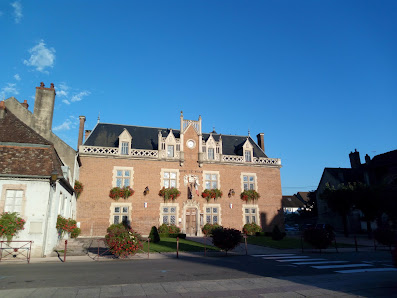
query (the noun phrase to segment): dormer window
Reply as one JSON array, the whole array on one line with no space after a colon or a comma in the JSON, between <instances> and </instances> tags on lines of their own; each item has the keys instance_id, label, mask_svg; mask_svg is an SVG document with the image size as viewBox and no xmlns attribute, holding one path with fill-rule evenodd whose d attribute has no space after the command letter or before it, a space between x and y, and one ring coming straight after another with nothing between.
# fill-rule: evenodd
<instances>
[{"instance_id":1,"label":"dormer window","mask_svg":"<svg viewBox=\"0 0 397 298\"><path fill-rule=\"evenodd\" d=\"M172 145L168 145L167 148L167 157L174 157L174 146Z\"/></svg>"},{"instance_id":2,"label":"dormer window","mask_svg":"<svg viewBox=\"0 0 397 298\"><path fill-rule=\"evenodd\" d=\"M127 142L122 142L121 147L121 154L124 155L128 155L129 153L129 143Z\"/></svg>"},{"instance_id":3,"label":"dormer window","mask_svg":"<svg viewBox=\"0 0 397 298\"><path fill-rule=\"evenodd\" d=\"M245 151L245 162L251 162L252 160L252 155L251 151L247 151L249 150Z\"/></svg>"},{"instance_id":4,"label":"dormer window","mask_svg":"<svg viewBox=\"0 0 397 298\"><path fill-rule=\"evenodd\" d=\"M214 148L208 148L208 158L209 160L213 160L215 159Z\"/></svg>"}]
</instances>

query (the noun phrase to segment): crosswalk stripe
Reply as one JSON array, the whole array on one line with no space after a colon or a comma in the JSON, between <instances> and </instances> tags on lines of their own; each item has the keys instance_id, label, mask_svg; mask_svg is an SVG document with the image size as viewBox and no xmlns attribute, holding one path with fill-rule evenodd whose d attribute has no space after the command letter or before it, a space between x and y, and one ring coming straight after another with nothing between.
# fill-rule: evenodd
<instances>
[{"instance_id":1,"label":"crosswalk stripe","mask_svg":"<svg viewBox=\"0 0 397 298\"><path fill-rule=\"evenodd\" d=\"M252 255L250 256L257 257L269 257L276 256L274 257L281 256L279 257L286 256L292 256L296 254L260 254L258 255Z\"/></svg>"},{"instance_id":2,"label":"crosswalk stripe","mask_svg":"<svg viewBox=\"0 0 397 298\"><path fill-rule=\"evenodd\" d=\"M343 274L352 273L371 272L389 271L397 271L397 268L367 268L365 269L356 269L344 270L336 271L334 272L341 273L345 273Z\"/></svg>"},{"instance_id":3,"label":"crosswalk stripe","mask_svg":"<svg viewBox=\"0 0 397 298\"><path fill-rule=\"evenodd\" d=\"M315 266L311 266L312 268L321 269L333 269L340 268L357 267L370 267L374 265L368 264L345 264L343 265L333 265Z\"/></svg>"},{"instance_id":4,"label":"crosswalk stripe","mask_svg":"<svg viewBox=\"0 0 397 298\"><path fill-rule=\"evenodd\" d=\"M278 262L294 262L307 261L311 259L301 258L297 258L295 259L290 259L276 260Z\"/></svg>"},{"instance_id":5,"label":"crosswalk stripe","mask_svg":"<svg viewBox=\"0 0 397 298\"><path fill-rule=\"evenodd\" d=\"M314 265L319 264L317 265L324 264L333 264L348 263L348 261L314 261L317 260L321 260L319 259L312 259L309 261L305 261L294 263L292 264L297 265Z\"/></svg>"},{"instance_id":6,"label":"crosswalk stripe","mask_svg":"<svg viewBox=\"0 0 397 298\"><path fill-rule=\"evenodd\" d=\"M301 256L293 255L295 256L290 256L274 257L263 257L263 259L292 259L296 258L294 259L301 258L309 258L309 256Z\"/></svg>"}]
</instances>

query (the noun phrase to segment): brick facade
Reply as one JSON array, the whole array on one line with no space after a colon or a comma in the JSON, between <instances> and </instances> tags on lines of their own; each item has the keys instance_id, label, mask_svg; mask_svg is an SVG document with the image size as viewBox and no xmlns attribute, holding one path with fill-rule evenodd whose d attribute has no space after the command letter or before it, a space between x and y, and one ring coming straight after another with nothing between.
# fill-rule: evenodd
<instances>
[{"instance_id":1,"label":"brick facade","mask_svg":"<svg viewBox=\"0 0 397 298\"><path fill-rule=\"evenodd\" d=\"M82 230L82 236L103 236L112 220L112 211L116 205L129 206L128 213L133 229L144 235L148 235L152 226L159 226L162 222L161 207L168 206L177 206L176 224L184 232L188 232L187 214L193 210L196 214L196 234L201 235L201 226L205 224L206 218L205 206L210 205L217 207L218 213L218 222L225 227L231 227L241 230L245 223L244 208L251 206L257 208L256 220L266 231L270 231L276 223L280 226L282 220L281 209L281 198L280 165L261 165L248 163L230 164L219 162L205 162L200 165L198 161L201 134L196 131L193 126L189 126L180 136L183 150L183 160L149 159L118 155L106 155L85 153L80 149L81 166L80 171L80 180L84 185L84 190L78 200L77 211L77 219ZM119 168L132 170L130 186L135 190L135 194L126 200L121 198L116 202L109 197L109 190L115 186L114 170ZM173 170L178 172L177 185L182 194L172 203L165 203L158 193L162 186L162 174L166 170ZM256 176L255 187L262 197L256 202L248 205L240 199L240 194L243 190L242 173L247 173ZM218 178L218 186L223 192L223 196L215 201L212 199L208 202L200 196L205 187L205 172L216 173ZM189 199L188 188L194 186L188 178L189 174L197 178L198 185L198 195L193 187L193 198ZM195 144L194 148L189 148L185 145L188 140L193 140ZM235 196L228 197L229 189L235 190ZM150 190L149 194L144 195L144 191L147 186ZM133 140L137 137L131 134Z\"/></svg>"}]
</instances>

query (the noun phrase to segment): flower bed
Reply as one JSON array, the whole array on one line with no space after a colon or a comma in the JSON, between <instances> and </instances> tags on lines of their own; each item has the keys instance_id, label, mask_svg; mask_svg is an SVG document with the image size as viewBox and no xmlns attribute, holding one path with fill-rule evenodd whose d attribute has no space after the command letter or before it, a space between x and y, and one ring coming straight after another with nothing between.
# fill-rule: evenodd
<instances>
[{"instance_id":1,"label":"flower bed","mask_svg":"<svg viewBox=\"0 0 397 298\"><path fill-rule=\"evenodd\" d=\"M131 187L127 186L121 188L119 187L115 187L111 189L109 193L109 197L116 201L120 198L122 198L126 199L134 194L135 192Z\"/></svg>"},{"instance_id":2,"label":"flower bed","mask_svg":"<svg viewBox=\"0 0 397 298\"><path fill-rule=\"evenodd\" d=\"M16 236L19 231L24 229L25 220L18 216L18 213L14 212L11 213L7 212L2 212L0 218L0 237L4 237L8 240L6 241L11 241L14 236Z\"/></svg>"},{"instance_id":3,"label":"flower bed","mask_svg":"<svg viewBox=\"0 0 397 298\"><path fill-rule=\"evenodd\" d=\"M222 197L223 194L221 190L217 189L205 189L202 193L202 197L206 199L207 201L207 203L210 199L214 199L215 200Z\"/></svg>"}]
</instances>

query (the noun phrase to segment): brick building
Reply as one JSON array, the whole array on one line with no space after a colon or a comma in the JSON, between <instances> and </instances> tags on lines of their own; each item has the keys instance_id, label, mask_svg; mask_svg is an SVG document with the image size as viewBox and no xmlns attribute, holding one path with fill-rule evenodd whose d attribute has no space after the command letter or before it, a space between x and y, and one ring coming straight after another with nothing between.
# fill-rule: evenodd
<instances>
[{"instance_id":1,"label":"brick building","mask_svg":"<svg viewBox=\"0 0 397 298\"><path fill-rule=\"evenodd\" d=\"M82 230L82 236L103 236L110 224L120 222L124 218L128 218L133 228L143 235L148 235L152 226L158 226L163 223L174 223L184 232L190 235L201 235L201 228L206 222L215 223L241 230L245 223L254 222L262 226L268 232L275 224L282 225L281 192L280 171L281 163L280 159L268 158L264 151L264 135L258 134L258 144L249 136L222 135L215 132L202 134L202 121L201 117L196 121L184 119L181 112L180 121L180 129L170 129L113 124L98 123L92 131L85 131L86 138L83 144L83 137L85 117L80 116L79 147L79 156L81 161L80 180L84 185L84 190L77 203L77 219ZM112 200L109 196L110 189L117 186L130 186L135 190L135 194L127 199ZM176 200L166 202L158 194L161 187L177 187L182 194ZM259 200L249 203L240 199L240 193L245 189L255 189L261 196ZM223 196L216 200L212 199L208 202L201 196L202 190L216 188L223 190Z\"/></svg>"}]
</instances>

